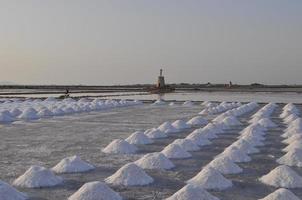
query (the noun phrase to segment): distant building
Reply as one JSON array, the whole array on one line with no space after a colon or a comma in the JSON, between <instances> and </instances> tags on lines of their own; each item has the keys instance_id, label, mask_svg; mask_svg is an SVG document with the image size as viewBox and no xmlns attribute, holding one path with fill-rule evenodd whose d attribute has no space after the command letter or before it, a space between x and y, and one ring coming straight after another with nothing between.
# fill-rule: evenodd
<instances>
[{"instance_id":1,"label":"distant building","mask_svg":"<svg viewBox=\"0 0 302 200\"><path fill-rule=\"evenodd\" d=\"M160 71L160 76L158 76L158 78L156 86L158 88L165 88L166 87L165 82L164 76L162 74L163 70L161 68Z\"/></svg>"}]
</instances>

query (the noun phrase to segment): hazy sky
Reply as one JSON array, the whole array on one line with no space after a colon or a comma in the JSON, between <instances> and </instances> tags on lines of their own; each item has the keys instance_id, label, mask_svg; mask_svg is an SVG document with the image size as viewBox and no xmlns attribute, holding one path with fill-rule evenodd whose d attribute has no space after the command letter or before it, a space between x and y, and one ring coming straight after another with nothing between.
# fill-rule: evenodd
<instances>
[{"instance_id":1,"label":"hazy sky","mask_svg":"<svg viewBox=\"0 0 302 200\"><path fill-rule=\"evenodd\" d=\"M257 82L274 84L285 83L302 84L302 0L106 0L0 0L0 82L7 81L22 84L117 84L140 83L153 83L161 68L165 69L164 73L168 82L186 82L193 83L216 82L222 83L231 80L235 83L245 83Z\"/></svg>"}]
</instances>

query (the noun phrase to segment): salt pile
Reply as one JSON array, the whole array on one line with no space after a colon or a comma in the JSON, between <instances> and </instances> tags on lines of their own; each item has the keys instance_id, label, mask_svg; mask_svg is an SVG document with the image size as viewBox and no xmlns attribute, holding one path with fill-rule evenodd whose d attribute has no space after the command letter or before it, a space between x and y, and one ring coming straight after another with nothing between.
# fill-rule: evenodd
<instances>
[{"instance_id":1,"label":"salt pile","mask_svg":"<svg viewBox=\"0 0 302 200\"><path fill-rule=\"evenodd\" d=\"M265 197L266 198L258 199L261 200L301 200L298 197L289 190L282 188L279 189Z\"/></svg>"},{"instance_id":2,"label":"salt pile","mask_svg":"<svg viewBox=\"0 0 302 200\"><path fill-rule=\"evenodd\" d=\"M278 163L281 164L287 165L289 166L293 166L302 167L302 149L293 149L277 160Z\"/></svg>"},{"instance_id":3,"label":"salt pile","mask_svg":"<svg viewBox=\"0 0 302 200\"><path fill-rule=\"evenodd\" d=\"M136 152L137 151L137 147L133 145L128 143L127 141L120 139L115 139L106 147L101 151L105 153L120 154L132 154Z\"/></svg>"},{"instance_id":4,"label":"salt pile","mask_svg":"<svg viewBox=\"0 0 302 200\"><path fill-rule=\"evenodd\" d=\"M196 151L200 150L200 148L193 140L187 139L177 139L171 144L176 144L183 148L186 151Z\"/></svg>"},{"instance_id":5,"label":"salt pile","mask_svg":"<svg viewBox=\"0 0 302 200\"><path fill-rule=\"evenodd\" d=\"M0 199L3 200L24 200L28 199L27 195L18 191L14 188L8 184L0 180Z\"/></svg>"},{"instance_id":6,"label":"salt pile","mask_svg":"<svg viewBox=\"0 0 302 200\"><path fill-rule=\"evenodd\" d=\"M211 143L212 142L208 140L205 136L198 132L193 132L187 136L186 139L189 139L193 141L198 145L201 146L210 145Z\"/></svg>"},{"instance_id":7,"label":"salt pile","mask_svg":"<svg viewBox=\"0 0 302 200\"><path fill-rule=\"evenodd\" d=\"M284 165L281 165L277 167L276 168L266 175L262 176L259 180L263 183L269 185L277 187L292 188L298 188L302 187L302 177L300 176L293 170L289 167Z\"/></svg>"},{"instance_id":8,"label":"salt pile","mask_svg":"<svg viewBox=\"0 0 302 200\"><path fill-rule=\"evenodd\" d=\"M18 118L26 120L34 120L39 118L37 115L37 111L35 109L31 108L26 108L18 117Z\"/></svg>"},{"instance_id":9,"label":"salt pile","mask_svg":"<svg viewBox=\"0 0 302 200\"><path fill-rule=\"evenodd\" d=\"M50 170L44 167L38 166L31 166L26 172L15 180L14 179L13 185L16 186L29 188L33 188L48 187L55 186L60 184L64 181L63 180L62 178L57 176Z\"/></svg>"},{"instance_id":10,"label":"salt pile","mask_svg":"<svg viewBox=\"0 0 302 200\"><path fill-rule=\"evenodd\" d=\"M194 106L194 103L190 101L185 101L183 104L183 106Z\"/></svg>"},{"instance_id":11,"label":"salt pile","mask_svg":"<svg viewBox=\"0 0 302 200\"><path fill-rule=\"evenodd\" d=\"M188 184L182 188L170 197L165 200L219 200L218 198L214 196L209 193L204 189L201 186Z\"/></svg>"},{"instance_id":12,"label":"salt pile","mask_svg":"<svg viewBox=\"0 0 302 200\"><path fill-rule=\"evenodd\" d=\"M166 103L166 102L160 99L156 101L152 104L150 105L156 106L161 105L165 105Z\"/></svg>"},{"instance_id":13,"label":"salt pile","mask_svg":"<svg viewBox=\"0 0 302 200\"><path fill-rule=\"evenodd\" d=\"M225 174L237 174L242 172L243 170L236 164L228 158L226 157L218 157L211 161L208 165L209 166L219 171L220 173Z\"/></svg>"},{"instance_id":14,"label":"salt pile","mask_svg":"<svg viewBox=\"0 0 302 200\"><path fill-rule=\"evenodd\" d=\"M154 152L156 153L150 153L145 155L141 158L139 160L135 161L135 164L144 169L158 169L162 170L163 169L167 170L175 167L175 165L163 154L159 152Z\"/></svg>"},{"instance_id":15,"label":"salt pile","mask_svg":"<svg viewBox=\"0 0 302 200\"><path fill-rule=\"evenodd\" d=\"M175 133L180 131L173 126L172 125L170 122L165 122L159 126L158 129L163 132L166 133Z\"/></svg>"},{"instance_id":16,"label":"salt pile","mask_svg":"<svg viewBox=\"0 0 302 200\"><path fill-rule=\"evenodd\" d=\"M111 176L105 179L105 182L115 185L132 186L147 185L153 182L153 178L146 174L143 169L137 166L136 164L132 163L128 163L122 167L115 173Z\"/></svg>"},{"instance_id":17,"label":"salt pile","mask_svg":"<svg viewBox=\"0 0 302 200\"><path fill-rule=\"evenodd\" d=\"M284 122L288 124L299 118L296 114L292 114L288 116L284 119Z\"/></svg>"},{"instance_id":18,"label":"salt pile","mask_svg":"<svg viewBox=\"0 0 302 200\"><path fill-rule=\"evenodd\" d=\"M10 110L11 116L16 117L22 113L23 112L19 110L21 109L15 108L14 108Z\"/></svg>"},{"instance_id":19,"label":"salt pile","mask_svg":"<svg viewBox=\"0 0 302 200\"><path fill-rule=\"evenodd\" d=\"M302 140L302 132L300 133L295 134L284 140L282 142L286 144L290 144L298 140Z\"/></svg>"},{"instance_id":20,"label":"salt pile","mask_svg":"<svg viewBox=\"0 0 302 200\"><path fill-rule=\"evenodd\" d=\"M215 169L210 167L206 167L194 177L188 181L187 182L187 183L195 185L198 185L206 189L223 190L233 186L232 182L224 177L219 171Z\"/></svg>"},{"instance_id":21,"label":"salt pile","mask_svg":"<svg viewBox=\"0 0 302 200\"><path fill-rule=\"evenodd\" d=\"M191 128L191 126L184 121L182 120L176 120L176 121L172 123L172 126L176 128L177 129L184 129Z\"/></svg>"},{"instance_id":22,"label":"salt pile","mask_svg":"<svg viewBox=\"0 0 302 200\"><path fill-rule=\"evenodd\" d=\"M159 130L160 129L152 128L154 129L149 129L144 132L144 133L148 138L155 139L165 138L168 137L167 134Z\"/></svg>"},{"instance_id":23,"label":"salt pile","mask_svg":"<svg viewBox=\"0 0 302 200\"><path fill-rule=\"evenodd\" d=\"M187 122L187 124L194 125L204 125L208 123L208 121L202 117L201 116L198 116L194 117Z\"/></svg>"},{"instance_id":24,"label":"salt pile","mask_svg":"<svg viewBox=\"0 0 302 200\"><path fill-rule=\"evenodd\" d=\"M58 163L57 165L52 168L52 172L53 171L57 173L71 173L84 172L89 171L94 169L96 168L92 165L80 159L80 157L76 156L71 156L73 157L69 157L65 158Z\"/></svg>"},{"instance_id":25,"label":"salt pile","mask_svg":"<svg viewBox=\"0 0 302 200\"><path fill-rule=\"evenodd\" d=\"M250 154L259 153L260 151L260 150L254 147L251 143L244 139L240 139L238 140L231 145L232 146L234 146L238 148L239 149L245 149L243 150L247 153L245 154Z\"/></svg>"},{"instance_id":26,"label":"salt pile","mask_svg":"<svg viewBox=\"0 0 302 200\"><path fill-rule=\"evenodd\" d=\"M140 131L136 131L127 138L126 141L131 144L150 144L154 142L142 132Z\"/></svg>"},{"instance_id":27,"label":"salt pile","mask_svg":"<svg viewBox=\"0 0 302 200\"><path fill-rule=\"evenodd\" d=\"M169 106L174 106L175 104L175 102L171 102L170 104L169 102Z\"/></svg>"},{"instance_id":28,"label":"salt pile","mask_svg":"<svg viewBox=\"0 0 302 200\"><path fill-rule=\"evenodd\" d=\"M227 148L221 153L216 157L226 157L233 161L234 162L249 162L251 161L251 157L249 157L243 149L240 149L236 147L232 146L231 146Z\"/></svg>"},{"instance_id":29,"label":"salt pile","mask_svg":"<svg viewBox=\"0 0 302 200\"><path fill-rule=\"evenodd\" d=\"M78 190L72 195L67 199L69 200L122 200L122 197L105 184L101 182L97 181L93 182L86 183Z\"/></svg>"},{"instance_id":30,"label":"salt pile","mask_svg":"<svg viewBox=\"0 0 302 200\"><path fill-rule=\"evenodd\" d=\"M272 128L277 127L277 125L269 119L267 118L262 118L262 119L257 122L257 123L266 128Z\"/></svg>"},{"instance_id":31,"label":"salt pile","mask_svg":"<svg viewBox=\"0 0 302 200\"><path fill-rule=\"evenodd\" d=\"M241 125L241 122L239 120L232 116L229 116L225 118L221 121L226 125L229 126L236 126Z\"/></svg>"},{"instance_id":32,"label":"salt pile","mask_svg":"<svg viewBox=\"0 0 302 200\"><path fill-rule=\"evenodd\" d=\"M192 155L188 152L183 149L183 148L176 144L170 144L164 148L161 153L163 153L166 157L171 158L177 159L186 158L192 157Z\"/></svg>"},{"instance_id":33,"label":"salt pile","mask_svg":"<svg viewBox=\"0 0 302 200\"><path fill-rule=\"evenodd\" d=\"M297 140L295 141L282 150L282 151L287 152L288 152L295 149L302 149L302 140Z\"/></svg>"},{"instance_id":34,"label":"salt pile","mask_svg":"<svg viewBox=\"0 0 302 200\"><path fill-rule=\"evenodd\" d=\"M0 123L9 123L15 120L14 119L10 114L11 113L1 112L0 115Z\"/></svg>"}]
</instances>

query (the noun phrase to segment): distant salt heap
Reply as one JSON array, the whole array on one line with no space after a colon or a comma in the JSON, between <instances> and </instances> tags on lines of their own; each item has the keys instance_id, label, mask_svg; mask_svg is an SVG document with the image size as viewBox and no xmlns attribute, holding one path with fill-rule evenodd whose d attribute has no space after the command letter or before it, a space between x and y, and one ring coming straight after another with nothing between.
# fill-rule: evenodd
<instances>
[{"instance_id":1,"label":"distant salt heap","mask_svg":"<svg viewBox=\"0 0 302 200\"><path fill-rule=\"evenodd\" d=\"M258 199L261 200L301 200L298 197L289 190L282 188L279 189L265 197L266 198Z\"/></svg>"},{"instance_id":2,"label":"distant salt heap","mask_svg":"<svg viewBox=\"0 0 302 200\"><path fill-rule=\"evenodd\" d=\"M245 149L243 150L247 153L245 154L250 154L259 153L260 151L260 150L254 147L251 143L246 140L241 138L241 139L238 140L231 145L232 146L234 146L238 148L239 149Z\"/></svg>"},{"instance_id":3,"label":"distant salt heap","mask_svg":"<svg viewBox=\"0 0 302 200\"><path fill-rule=\"evenodd\" d=\"M132 154L136 152L137 151L137 147L133 145L128 143L127 141L120 139L115 139L106 147L101 151L105 153L118 154Z\"/></svg>"},{"instance_id":4,"label":"distant salt heap","mask_svg":"<svg viewBox=\"0 0 302 200\"><path fill-rule=\"evenodd\" d=\"M67 199L69 200L122 200L122 197L105 184L101 182L97 181L93 182L86 183L78 190L72 195Z\"/></svg>"},{"instance_id":5,"label":"distant salt heap","mask_svg":"<svg viewBox=\"0 0 302 200\"><path fill-rule=\"evenodd\" d=\"M193 134L197 134L203 136L204 138L211 139L218 138L218 137L215 132L217 132L211 128L205 127L203 128L194 130L190 135Z\"/></svg>"},{"instance_id":6,"label":"distant salt heap","mask_svg":"<svg viewBox=\"0 0 302 200\"><path fill-rule=\"evenodd\" d=\"M126 141L131 144L150 144L154 142L142 132L140 131L136 131L127 138Z\"/></svg>"},{"instance_id":7,"label":"distant salt heap","mask_svg":"<svg viewBox=\"0 0 302 200\"><path fill-rule=\"evenodd\" d=\"M9 123L15 120L14 119L10 114L11 113L4 112L0 112L0 123Z\"/></svg>"},{"instance_id":8,"label":"distant salt heap","mask_svg":"<svg viewBox=\"0 0 302 200\"><path fill-rule=\"evenodd\" d=\"M194 106L194 103L190 101L185 101L183 104L183 106Z\"/></svg>"},{"instance_id":9,"label":"distant salt heap","mask_svg":"<svg viewBox=\"0 0 302 200\"><path fill-rule=\"evenodd\" d=\"M23 112L19 110L21 109L15 108L11 109L10 112L11 116L16 117L22 113Z\"/></svg>"},{"instance_id":10,"label":"distant salt heap","mask_svg":"<svg viewBox=\"0 0 302 200\"><path fill-rule=\"evenodd\" d=\"M276 168L266 175L262 176L259 180L263 183L269 185L277 187L292 188L298 188L302 187L302 177L300 176L293 170L289 167L284 165L281 165L277 167Z\"/></svg>"},{"instance_id":11,"label":"distant salt heap","mask_svg":"<svg viewBox=\"0 0 302 200\"><path fill-rule=\"evenodd\" d=\"M221 157L226 157L233 161L234 162L249 162L251 161L251 157L249 157L246 153L244 149L240 149L236 147L232 146L226 148L222 153L217 156L218 158Z\"/></svg>"},{"instance_id":12,"label":"distant salt heap","mask_svg":"<svg viewBox=\"0 0 302 200\"><path fill-rule=\"evenodd\" d=\"M159 130L165 133L175 133L180 131L173 126L172 125L170 122L165 122L161 124L158 128Z\"/></svg>"},{"instance_id":13,"label":"distant salt heap","mask_svg":"<svg viewBox=\"0 0 302 200\"><path fill-rule=\"evenodd\" d=\"M135 164L144 169L154 169L167 170L175 167L175 165L163 154L159 152L154 152L156 153L150 153L145 155L141 158L139 160L135 161Z\"/></svg>"},{"instance_id":14,"label":"distant salt heap","mask_svg":"<svg viewBox=\"0 0 302 200\"><path fill-rule=\"evenodd\" d=\"M22 112L18 117L18 118L26 120L34 120L39 118L37 115L37 111L33 108L26 108L26 109L22 111Z\"/></svg>"},{"instance_id":15,"label":"distant salt heap","mask_svg":"<svg viewBox=\"0 0 302 200\"><path fill-rule=\"evenodd\" d=\"M200 148L193 140L187 139L177 139L171 144L176 144L183 148L186 151L196 151L200 150Z\"/></svg>"},{"instance_id":16,"label":"distant salt heap","mask_svg":"<svg viewBox=\"0 0 302 200\"><path fill-rule=\"evenodd\" d=\"M284 140L282 142L286 144L290 144L298 140L302 140L302 132L300 133L295 134Z\"/></svg>"},{"instance_id":17,"label":"distant salt heap","mask_svg":"<svg viewBox=\"0 0 302 200\"><path fill-rule=\"evenodd\" d=\"M197 185L188 184L182 188L170 197L165 200L219 200L218 198L214 196L209 193L202 187Z\"/></svg>"},{"instance_id":18,"label":"distant salt heap","mask_svg":"<svg viewBox=\"0 0 302 200\"><path fill-rule=\"evenodd\" d=\"M189 139L195 142L198 146L202 146L209 145L211 144L211 140L210 142L205 136L198 132L193 132L187 136L186 139Z\"/></svg>"},{"instance_id":19,"label":"distant salt heap","mask_svg":"<svg viewBox=\"0 0 302 200\"><path fill-rule=\"evenodd\" d=\"M243 171L242 168L241 168L227 157L218 157L211 161L207 166L211 167L219 171L220 173L225 174L237 174L242 172Z\"/></svg>"},{"instance_id":20,"label":"distant salt heap","mask_svg":"<svg viewBox=\"0 0 302 200\"><path fill-rule=\"evenodd\" d=\"M177 129L181 129L179 130L184 129L191 128L191 125L187 124L184 120L176 120L176 121L172 123L172 126L176 128Z\"/></svg>"},{"instance_id":21,"label":"distant salt heap","mask_svg":"<svg viewBox=\"0 0 302 200\"><path fill-rule=\"evenodd\" d=\"M71 156L73 157L69 157L65 158L58 163L57 165L52 168L53 171L57 173L74 173L90 171L96 168L92 165L80 159L80 157L76 156Z\"/></svg>"},{"instance_id":22,"label":"distant salt heap","mask_svg":"<svg viewBox=\"0 0 302 200\"><path fill-rule=\"evenodd\" d=\"M187 183L195 185L198 185L206 189L223 190L233 186L232 181L231 181L227 179L217 170L211 167L206 167L194 177L191 179L187 181Z\"/></svg>"},{"instance_id":23,"label":"distant salt heap","mask_svg":"<svg viewBox=\"0 0 302 200\"><path fill-rule=\"evenodd\" d=\"M288 116L284 119L284 122L288 124L299 118L296 114L292 114Z\"/></svg>"},{"instance_id":24,"label":"distant salt heap","mask_svg":"<svg viewBox=\"0 0 302 200\"><path fill-rule=\"evenodd\" d=\"M165 138L168 137L167 134L159 130L160 129L152 128L154 129L149 129L144 132L144 133L148 138L155 139Z\"/></svg>"},{"instance_id":25,"label":"distant salt heap","mask_svg":"<svg viewBox=\"0 0 302 200\"><path fill-rule=\"evenodd\" d=\"M281 164L287 165L289 166L293 166L302 167L302 149L293 149L277 160L278 163Z\"/></svg>"},{"instance_id":26,"label":"distant salt heap","mask_svg":"<svg viewBox=\"0 0 302 200\"><path fill-rule=\"evenodd\" d=\"M295 149L302 149L302 140L297 140L293 142L281 151L285 152L288 152Z\"/></svg>"},{"instance_id":27,"label":"distant salt heap","mask_svg":"<svg viewBox=\"0 0 302 200\"><path fill-rule=\"evenodd\" d=\"M160 100L155 101L153 104L150 105L156 106L161 105L165 105L166 103L166 102L160 99Z\"/></svg>"},{"instance_id":28,"label":"distant salt heap","mask_svg":"<svg viewBox=\"0 0 302 200\"><path fill-rule=\"evenodd\" d=\"M171 102L170 104L169 102L169 106L174 106L175 104L175 102Z\"/></svg>"},{"instance_id":29,"label":"distant salt heap","mask_svg":"<svg viewBox=\"0 0 302 200\"><path fill-rule=\"evenodd\" d=\"M8 184L0 180L0 199L3 200L24 200L28 199L27 195L18 191L14 188Z\"/></svg>"},{"instance_id":30,"label":"distant salt heap","mask_svg":"<svg viewBox=\"0 0 302 200\"><path fill-rule=\"evenodd\" d=\"M44 108L40 110L37 114L39 117L50 117L54 115L49 109L45 108Z\"/></svg>"},{"instance_id":31,"label":"distant salt heap","mask_svg":"<svg viewBox=\"0 0 302 200\"><path fill-rule=\"evenodd\" d=\"M16 179L13 183L14 186L29 188L33 188L48 187L55 186L60 184L64 181L61 177L57 176L50 170L44 167L38 166L32 166L22 175Z\"/></svg>"},{"instance_id":32,"label":"distant salt heap","mask_svg":"<svg viewBox=\"0 0 302 200\"><path fill-rule=\"evenodd\" d=\"M241 125L241 122L239 120L232 116L229 116L225 118L221 121L226 125L229 126L236 126Z\"/></svg>"},{"instance_id":33,"label":"distant salt heap","mask_svg":"<svg viewBox=\"0 0 302 200\"><path fill-rule=\"evenodd\" d=\"M164 148L161 153L163 153L166 157L174 159L188 158L193 156L189 153L190 152L185 151L182 147L176 144L170 144Z\"/></svg>"},{"instance_id":34,"label":"distant salt heap","mask_svg":"<svg viewBox=\"0 0 302 200\"><path fill-rule=\"evenodd\" d=\"M257 122L257 123L266 128L273 128L278 126L268 118L263 118L261 119Z\"/></svg>"},{"instance_id":35,"label":"distant salt heap","mask_svg":"<svg viewBox=\"0 0 302 200\"><path fill-rule=\"evenodd\" d=\"M187 124L194 125L204 125L208 123L208 121L202 117L201 116L198 116L194 117L187 122Z\"/></svg>"},{"instance_id":36,"label":"distant salt heap","mask_svg":"<svg viewBox=\"0 0 302 200\"><path fill-rule=\"evenodd\" d=\"M122 167L116 172L111 176L105 179L105 182L111 184L115 185L132 186L136 186L147 185L153 182L153 178L146 174L143 169L137 166L136 164L132 163L128 163Z\"/></svg>"}]
</instances>

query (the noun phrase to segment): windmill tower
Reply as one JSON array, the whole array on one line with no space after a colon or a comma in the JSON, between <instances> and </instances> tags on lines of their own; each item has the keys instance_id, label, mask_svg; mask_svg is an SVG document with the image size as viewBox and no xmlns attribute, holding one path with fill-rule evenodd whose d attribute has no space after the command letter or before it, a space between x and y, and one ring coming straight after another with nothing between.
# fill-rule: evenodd
<instances>
[{"instance_id":1,"label":"windmill tower","mask_svg":"<svg viewBox=\"0 0 302 200\"><path fill-rule=\"evenodd\" d=\"M160 70L160 76L159 74L158 79L156 87L159 88L165 88L166 87L165 84L165 80L163 75L162 74L163 70L161 68Z\"/></svg>"}]
</instances>

